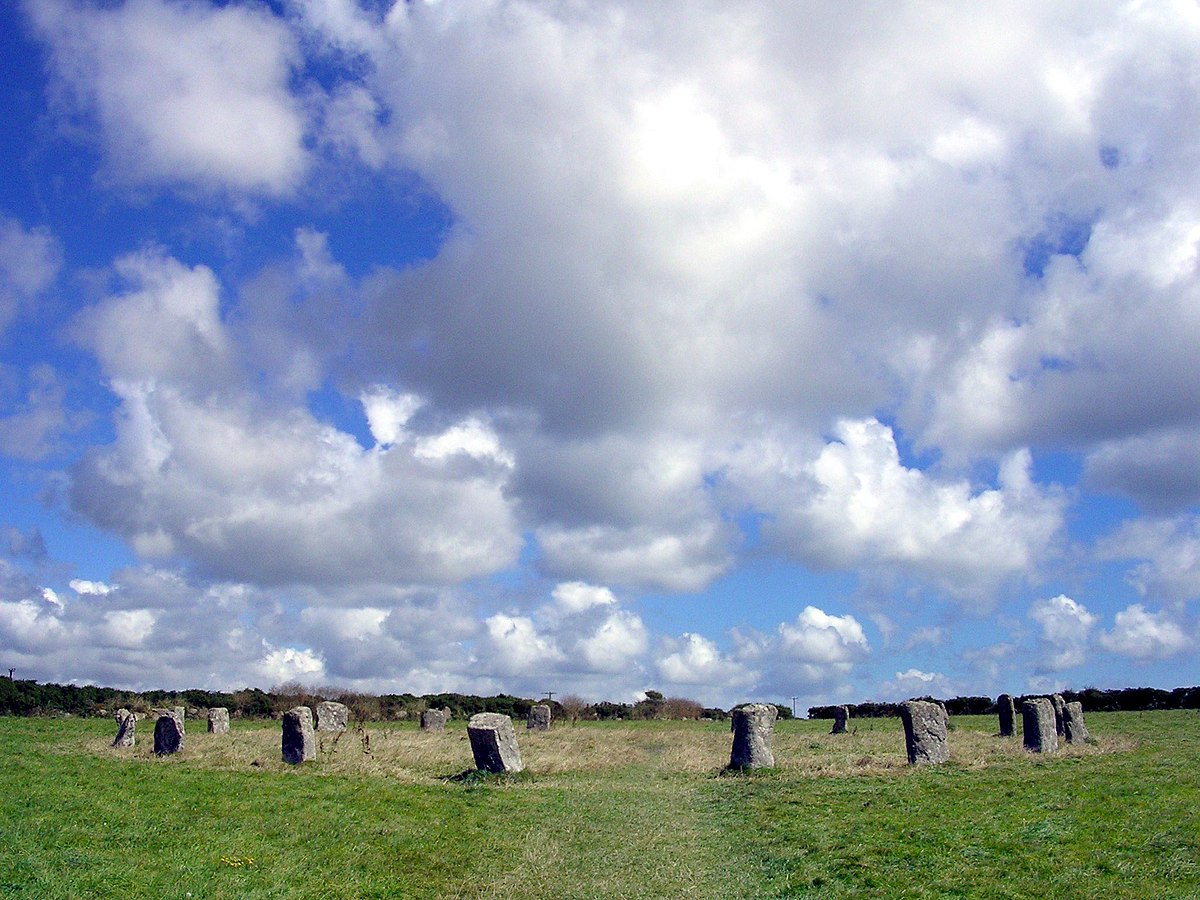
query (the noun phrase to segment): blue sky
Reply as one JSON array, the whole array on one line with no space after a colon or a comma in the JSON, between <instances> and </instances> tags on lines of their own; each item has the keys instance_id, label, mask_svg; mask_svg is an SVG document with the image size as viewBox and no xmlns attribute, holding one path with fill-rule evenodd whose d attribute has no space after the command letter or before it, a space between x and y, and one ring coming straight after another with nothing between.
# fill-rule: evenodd
<instances>
[{"instance_id":1,"label":"blue sky","mask_svg":"<svg viewBox=\"0 0 1200 900\"><path fill-rule=\"evenodd\" d=\"M626 701L651 688L724 706L749 698L808 704L1141 684L1200 684L1200 375L1200 100L1200 14L1189 4L840 8L764 2L566 5L514 2L27 2L0 8L0 163L0 665L32 678L138 687L268 687L286 680L375 691L553 692Z\"/></svg>"}]
</instances>

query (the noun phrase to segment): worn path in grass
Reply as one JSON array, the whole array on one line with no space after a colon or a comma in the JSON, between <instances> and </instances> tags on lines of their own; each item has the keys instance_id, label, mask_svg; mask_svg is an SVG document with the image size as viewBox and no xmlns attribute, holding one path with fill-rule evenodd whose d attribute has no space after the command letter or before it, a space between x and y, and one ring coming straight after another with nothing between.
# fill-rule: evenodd
<instances>
[{"instance_id":1,"label":"worn path in grass","mask_svg":"<svg viewBox=\"0 0 1200 900\"><path fill-rule=\"evenodd\" d=\"M369 726L369 748L354 733L329 741L317 761L295 769L279 762L278 724L237 723L229 739L193 733L180 757L156 760L143 733L134 753L108 749L115 726L105 721L0 719L0 895L19 897L844 897L1026 897L1200 897L1200 716L1193 712L1090 716L1099 744L1040 759L1021 752L1018 741L997 739L990 718L956 719L950 766L914 771L905 766L896 721L863 721L852 736L829 736L827 722L781 722L776 740L777 769L748 776L718 776L729 749L728 728L717 723L630 723L583 725L520 737L530 774L513 780L446 778L467 768L470 756L460 724L443 735L420 734L411 726Z\"/></svg>"}]
</instances>

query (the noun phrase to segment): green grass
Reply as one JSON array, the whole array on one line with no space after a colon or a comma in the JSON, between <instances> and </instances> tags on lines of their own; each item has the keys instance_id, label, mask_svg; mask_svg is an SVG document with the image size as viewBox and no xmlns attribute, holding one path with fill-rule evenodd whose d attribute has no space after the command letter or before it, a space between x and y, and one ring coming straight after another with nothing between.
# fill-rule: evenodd
<instances>
[{"instance_id":1,"label":"green grass","mask_svg":"<svg viewBox=\"0 0 1200 900\"><path fill-rule=\"evenodd\" d=\"M1024 754L1018 740L996 738L991 717L956 717L948 766L908 768L897 720L863 720L852 735L828 736L829 722L783 722L776 727L776 769L741 775L721 774L729 749L728 725L720 723L603 723L518 734L528 770L520 776L453 779L471 766L462 722L441 735L421 734L411 725L368 726L371 752L353 732L325 744L319 760L294 769L280 762L276 723L236 723L229 737L189 733L183 754L158 760L149 751L149 728L142 726L135 751L109 749L116 725L106 720L0 719L0 896L9 897L956 897L1200 897L1200 714L1189 711L1089 715L1096 744L1041 757Z\"/></svg>"}]
</instances>

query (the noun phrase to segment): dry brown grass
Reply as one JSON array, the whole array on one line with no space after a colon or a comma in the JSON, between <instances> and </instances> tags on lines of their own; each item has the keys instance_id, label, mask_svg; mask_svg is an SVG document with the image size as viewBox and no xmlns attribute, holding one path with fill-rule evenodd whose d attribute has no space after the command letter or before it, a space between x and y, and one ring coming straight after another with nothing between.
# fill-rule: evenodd
<instances>
[{"instance_id":1,"label":"dry brown grass","mask_svg":"<svg viewBox=\"0 0 1200 900\"><path fill-rule=\"evenodd\" d=\"M716 774L727 763L731 739L726 722L628 722L564 724L545 732L528 732L518 727L518 740L527 770L540 777L608 772L633 767L652 773L692 775ZM423 732L410 723L368 723L362 730L319 734L319 755L314 768L322 774L391 778L404 783L433 783L474 768L464 722L452 722L443 733ZM879 719L854 722L849 734L829 735L827 721L791 721L778 723L773 745L779 776L831 777L892 777L908 770L899 720ZM236 722L229 735L209 735L190 722L183 753L158 761L164 764L198 763L214 769L280 771L293 769L281 761L279 725L272 722ZM950 734L951 763L977 770L1026 755L1019 737L1004 739L995 736L988 717L961 717ZM1057 758L1129 751L1137 745L1134 737L1101 735L1089 746L1061 745ZM110 749L93 738L89 750L126 758L153 761L152 736L143 725L134 751Z\"/></svg>"}]
</instances>

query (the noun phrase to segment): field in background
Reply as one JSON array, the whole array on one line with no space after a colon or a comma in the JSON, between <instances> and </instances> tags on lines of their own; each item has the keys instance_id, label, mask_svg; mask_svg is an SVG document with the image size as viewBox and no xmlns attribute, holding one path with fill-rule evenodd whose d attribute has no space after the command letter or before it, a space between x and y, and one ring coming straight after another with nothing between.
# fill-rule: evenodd
<instances>
[{"instance_id":1,"label":"field in background","mask_svg":"<svg viewBox=\"0 0 1200 900\"><path fill-rule=\"evenodd\" d=\"M949 766L912 769L905 764L900 723L893 719L857 720L850 735L830 736L828 721L780 722L775 737L776 769L748 775L722 775L731 745L727 722L581 723L518 736L528 772L508 779L453 778L472 768L464 722L453 722L444 734L421 733L411 724L368 724L363 731L323 737L319 759L296 769L280 762L278 723L235 722L230 736L207 736L203 722L189 720L185 752L157 760L150 751L152 725L143 721L135 751L110 749L116 724L103 720L0 718L0 895L35 897L838 897L1033 896L1200 897L1200 715L1193 711L1088 714L1096 744L1040 758L1025 754L1018 739L996 738L994 717L955 717Z\"/></svg>"}]
</instances>

